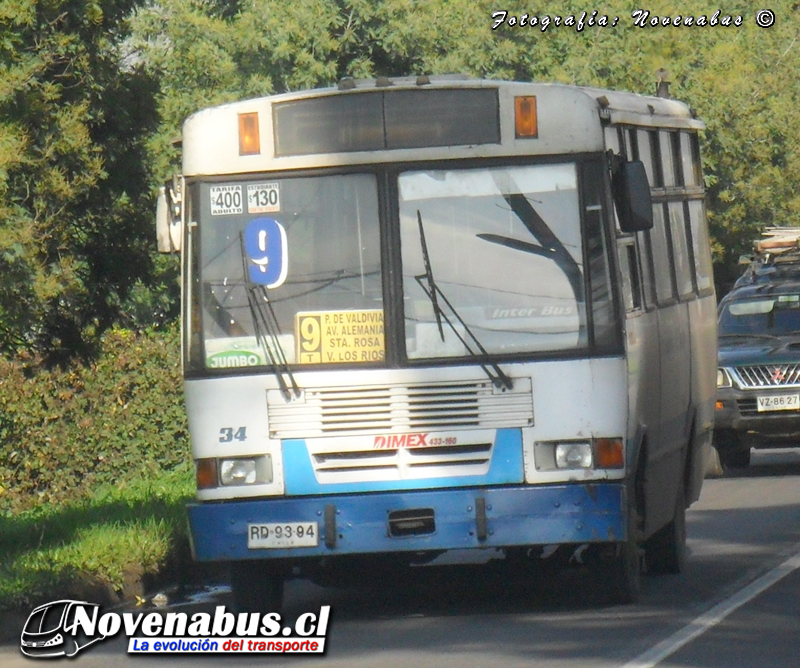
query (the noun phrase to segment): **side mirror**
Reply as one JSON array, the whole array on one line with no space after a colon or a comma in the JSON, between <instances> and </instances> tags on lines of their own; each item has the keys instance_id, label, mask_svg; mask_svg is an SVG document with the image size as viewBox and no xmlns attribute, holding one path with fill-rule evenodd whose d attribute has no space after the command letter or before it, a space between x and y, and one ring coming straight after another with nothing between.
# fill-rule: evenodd
<instances>
[{"instance_id":1,"label":"side mirror","mask_svg":"<svg viewBox=\"0 0 800 668\"><path fill-rule=\"evenodd\" d=\"M626 233L630 233L648 230L653 227L652 203L649 183L644 165L641 161L619 161L612 175L612 189L621 230Z\"/></svg>"},{"instance_id":2,"label":"side mirror","mask_svg":"<svg viewBox=\"0 0 800 668\"><path fill-rule=\"evenodd\" d=\"M156 214L156 227L159 252L168 253L181 252L183 227L182 220L182 200L179 180L175 177L172 182L167 183L159 189Z\"/></svg>"}]
</instances>

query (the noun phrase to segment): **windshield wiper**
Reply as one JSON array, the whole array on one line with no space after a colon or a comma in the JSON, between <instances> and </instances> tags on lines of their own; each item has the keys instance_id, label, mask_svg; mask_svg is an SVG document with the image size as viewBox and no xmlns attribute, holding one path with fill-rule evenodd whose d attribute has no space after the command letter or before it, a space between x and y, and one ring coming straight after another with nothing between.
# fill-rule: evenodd
<instances>
[{"instance_id":1,"label":"windshield wiper","mask_svg":"<svg viewBox=\"0 0 800 668\"><path fill-rule=\"evenodd\" d=\"M463 319L435 282L426 242L421 213L417 210L418 226L425 273L414 277L417 282L432 304L442 343L445 339L442 320L444 320L468 352L476 361L496 387L509 390L513 389L513 380L491 359L489 354ZM460 333L455 325L439 306L439 299L441 299L468 335L477 349L489 361L483 362L467 341ZM423 282L424 278L427 288Z\"/></svg>"},{"instance_id":2,"label":"windshield wiper","mask_svg":"<svg viewBox=\"0 0 800 668\"><path fill-rule=\"evenodd\" d=\"M418 209L417 214L419 234L421 245L421 249L425 271L425 275L428 285L428 289L426 291L432 304L441 340L442 342L446 341L443 329L442 320L443 314L439 305L437 295L438 289L435 283L426 242L423 224L420 210ZM419 284L421 277L415 277Z\"/></svg>"},{"instance_id":3,"label":"windshield wiper","mask_svg":"<svg viewBox=\"0 0 800 668\"><path fill-rule=\"evenodd\" d=\"M243 277L250 313L252 318L255 336L262 348L278 381L279 387L282 394L287 401L300 396L301 392L294 377L280 343L279 337L280 327L272 305L268 297L264 286L254 283L251 279L246 257L244 234L240 232L240 247L243 270ZM284 377L284 373L288 378L288 384Z\"/></svg>"}]
</instances>

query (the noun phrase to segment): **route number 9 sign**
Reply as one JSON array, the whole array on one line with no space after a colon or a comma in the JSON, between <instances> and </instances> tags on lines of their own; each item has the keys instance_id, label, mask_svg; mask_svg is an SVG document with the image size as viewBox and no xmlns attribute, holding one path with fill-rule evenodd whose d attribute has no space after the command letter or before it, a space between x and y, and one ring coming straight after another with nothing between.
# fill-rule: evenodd
<instances>
[{"instance_id":1,"label":"route number 9 sign","mask_svg":"<svg viewBox=\"0 0 800 668\"><path fill-rule=\"evenodd\" d=\"M277 221L271 218L262 217L253 219L246 227L244 233L245 249L250 280L254 283L270 288L276 288L284 283L288 269L288 258L286 232L284 227Z\"/></svg>"}]
</instances>

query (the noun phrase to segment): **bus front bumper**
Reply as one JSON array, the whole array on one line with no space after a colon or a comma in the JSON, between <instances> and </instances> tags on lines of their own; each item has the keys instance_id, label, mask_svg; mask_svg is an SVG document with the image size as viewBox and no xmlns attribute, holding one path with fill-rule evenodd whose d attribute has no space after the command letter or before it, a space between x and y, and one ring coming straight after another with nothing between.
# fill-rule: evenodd
<instances>
[{"instance_id":1,"label":"bus front bumper","mask_svg":"<svg viewBox=\"0 0 800 668\"><path fill-rule=\"evenodd\" d=\"M479 548L498 548L529 545L575 544L623 541L626 537L626 495L623 483L603 483L552 485L339 495L323 497L292 497L190 504L188 510L195 559L202 562L250 559L285 559L377 553L416 552ZM259 546L257 540L248 548L248 537L265 525L300 523L314 526L316 545L289 548Z\"/></svg>"}]
</instances>

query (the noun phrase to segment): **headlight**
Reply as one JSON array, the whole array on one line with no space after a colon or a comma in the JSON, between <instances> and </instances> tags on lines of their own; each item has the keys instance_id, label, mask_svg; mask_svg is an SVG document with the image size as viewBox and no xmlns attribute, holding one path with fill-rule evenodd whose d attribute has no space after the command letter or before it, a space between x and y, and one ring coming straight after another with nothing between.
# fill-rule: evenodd
<instances>
[{"instance_id":1,"label":"headlight","mask_svg":"<svg viewBox=\"0 0 800 668\"><path fill-rule=\"evenodd\" d=\"M588 469L593 467L593 460L592 447L590 442L569 442L556 444L555 459L557 468L562 469Z\"/></svg>"},{"instance_id":2,"label":"headlight","mask_svg":"<svg viewBox=\"0 0 800 668\"><path fill-rule=\"evenodd\" d=\"M589 440L563 441L539 441L534 443L534 459L537 470L544 471L591 469L597 470L610 469L624 469L625 465L624 440L620 437L600 437Z\"/></svg>"},{"instance_id":3,"label":"headlight","mask_svg":"<svg viewBox=\"0 0 800 668\"><path fill-rule=\"evenodd\" d=\"M718 368L717 373L717 388L726 388L732 386L730 376L727 370L723 368Z\"/></svg>"},{"instance_id":4,"label":"headlight","mask_svg":"<svg viewBox=\"0 0 800 668\"><path fill-rule=\"evenodd\" d=\"M49 647L61 644L63 642L63 638L61 634L58 634L43 644L44 647Z\"/></svg>"},{"instance_id":5,"label":"headlight","mask_svg":"<svg viewBox=\"0 0 800 668\"><path fill-rule=\"evenodd\" d=\"M221 486L243 486L272 483L273 477L271 455L263 455L254 457L216 458L196 460L197 485L198 489L211 489Z\"/></svg>"},{"instance_id":6,"label":"headlight","mask_svg":"<svg viewBox=\"0 0 800 668\"><path fill-rule=\"evenodd\" d=\"M220 462L220 481L222 485L248 485L253 484L257 481L256 459L222 459Z\"/></svg>"},{"instance_id":7,"label":"headlight","mask_svg":"<svg viewBox=\"0 0 800 668\"><path fill-rule=\"evenodd\" d=\"M238 486L271 483L273 478L271 455L266 456L233 458L229 459L219 459L219 474L221 486Z\"/></svg>"}]
</instances>

